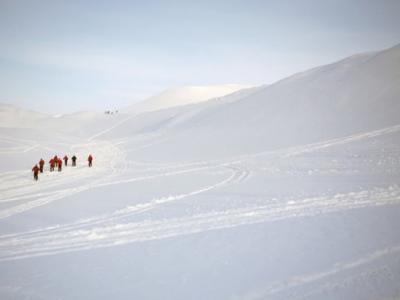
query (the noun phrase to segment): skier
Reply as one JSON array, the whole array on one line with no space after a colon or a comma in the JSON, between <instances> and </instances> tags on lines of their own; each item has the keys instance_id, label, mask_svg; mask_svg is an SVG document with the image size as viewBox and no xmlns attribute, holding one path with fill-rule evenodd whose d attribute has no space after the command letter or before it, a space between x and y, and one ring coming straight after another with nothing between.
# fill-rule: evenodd
<instances>
[{"instance_id":1,"label":"skier","mask_svg":"<svg viewBox=\"0 0 400 300\"><path fill-rule=\"evenodd\" d=\"M76 166L76 162L77 158L75 155L71 158L72 160L72 166Z\"/></svg>"},{"instance_id":2,"label":"skier","mask_svg":"<svg viewBox=\"0 0 400 300\"><path fill-rule=\"evenodd\" d=\"M34 180L37 181L38 179L38 174L40 169L39 168L37 164L32 168L32 171L34 175Z\"/></svg>"},{"instance_id":3,"label":"skier","mask_svg":"<svg viewBox=\"0 0 400 300\"><path fill-rule=\"evenodd\" d=\"M89 154L88 159L88 164L90 168L92 166L92 162L93 158L91 154Z\"/></svg>"},{"instance_id":4,"label":"skier","mask_svg":"<svg viewBox=\"0 0 400 300\"><path fill-rule=\"evenodd\" d=\"M66 167L68 162L68 157L66 154L63 159L65 164Z\"/></svg>"},{"instance_id":5,"label":"skier","mask_svg":"<svg viewBox=\"0 0 400 300\"><path fill-rule=\"evenodd\" d=\"M58 172L61 172L62 170L62 160L59 158L57 162L58 168Z\"/></svg>"},{"instance_id":6,"label":"skier","mask_svg":"<svg viewBox=\"0 0 400 300\"><path fill-rule=\"evenodd\" d=\"M54 171L55 163L53 158L52 159L51 158L49 162L50 168L50 172Z\"/></svg>"},{"instance_id":7,"label":"skier","mask_svg":"<svg viewBox=\"0 0 400 300\"><path fill-rule=\"evenodd\" d=\"M41 158L39 162L39 165L40 173L43 173L43 169L45 162L42 158Z\"/></svg>"}]
</instances>

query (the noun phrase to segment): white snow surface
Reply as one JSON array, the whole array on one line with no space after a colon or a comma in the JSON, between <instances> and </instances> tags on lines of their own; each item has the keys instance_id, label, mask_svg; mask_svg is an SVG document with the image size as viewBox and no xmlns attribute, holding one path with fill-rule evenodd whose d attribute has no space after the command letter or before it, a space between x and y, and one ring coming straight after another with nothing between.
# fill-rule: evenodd
<instances>
[{"instance_id":1,"label":"white snow surface","mask_svg":"<svg viewBox=\"0 0 400 300\"><path fill-rule=\"evenodd\" d=\"M52 117L1 105L0 149L0 299L336 299L399 299L400 263L400 46L380 52L355 56L336 63L298 74L272 85L242 90L222 98L152 112L109 115L88 112ZM78 155L78 167L65 167L62 172L49 172L47 161L56 154ZM42 157L46 160L45 171L34 183L30 169ZM94 167L88 168L85 161L90 152L94 157Z\"/></svg>"},{"instance_id":2,"label":"white snow surface","mask_svg":"<svg viewBox=\"0 0 400 300\"><path fill-rule=\"evenodd\" d=\"M164 91L143 101L131 105L123 110L123 111L131 113L140 113L159 110L173 107L180 106L202 102L225 96L243 89L250 88L252 87L248 85L232 84L227 84L223 85L199 86L187 86L170 89Z\"/></svg>"},{"instance_id":3,"label":"white snow surface","mask_svg":"<svg viewBox=\"0 0 400 300\"><path fill-rule=\"evenodd\" d=\"M4 104L0 103L0 128L29 128L34 124L43 120L47 117L47 115L33 111L24 109L8 104Z\"/></svg>"}]
</instances>

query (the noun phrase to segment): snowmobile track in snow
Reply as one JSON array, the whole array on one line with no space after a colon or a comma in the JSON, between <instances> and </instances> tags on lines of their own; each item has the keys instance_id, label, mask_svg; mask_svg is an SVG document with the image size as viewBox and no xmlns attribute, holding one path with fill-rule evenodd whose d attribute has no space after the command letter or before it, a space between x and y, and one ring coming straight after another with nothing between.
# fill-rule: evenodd
<instances>
[{"instance_id":1,"label":"snowmobile track in snow","mask_svg":"<svg viewBox=\"0 0 400 300\"><path fill-rule=\"evenodd\" d=\"M91 181L74 189L65 189L56 194L46 194L39 188L34 189L33 198L37 198L22 204L1 210L0 219L12 216L92 188L126 183L209 170L230 172L228 178L214 184L185 193L163 197L120 209L111 213L77 221L73 223L50 227L14 234L0 236L0 261L39 256L113 246L130 243L161 239L213 230L265 222L270 222L290 218L310 216L369 206L396 204L400 203L400 188L396 186L347 193L334 196L328 196L267 202L263 205L206 213L179 218L156 221L149 221L113 224L117 221L158 207L162 205L183 199L221 187L244 182L252 173L245 165L248 159L261 156L268 160L271 153L273 158L293 156L329 147L375 137L400 131L400 125L343 138L270 152L265 152L233 158L229 160L193 162L192 163L166 164L133 162L136 164L150 167L156 174L123 178L126 170L117 168L118 164L123 164L125 154L113 144L99 141L95 142L97 146L104 145L105 162L110 162L111 174L105 175L105 167L94 174ZM0 201L18 201L26 199L29 189L21 194ZM93 146L93 142L79 147ZM11 182L15 180L18 187L18 179L10 178ZM53 185L63 184L63 179ZM15 192L18 188L8 190Z\"/></svg>"}]
</instances>

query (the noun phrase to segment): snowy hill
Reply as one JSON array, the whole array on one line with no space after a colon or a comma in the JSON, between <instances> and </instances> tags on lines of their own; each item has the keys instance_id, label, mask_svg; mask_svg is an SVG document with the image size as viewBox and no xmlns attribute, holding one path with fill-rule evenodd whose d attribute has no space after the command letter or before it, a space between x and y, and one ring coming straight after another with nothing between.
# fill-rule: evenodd
<instances>
[{"instance_id":1,"label":"snowy hill","mask_svg":"<svg viewBox=\"0 0 400 300\"><path fill-rule=\"evenodd\" d=\"M249 88L250 86L234 84L228 84L224 85L204 86L189 86L167 90L146 100L130 106L124 109L125 112L134 113L139 113L164 109L179 106L202 102L215 98L221 97L235 92L242 89Z\"/></svg>"},{"instance_id":2,"label":"snowy hill","mask_svg":"<svg viewBox=\"0 0 400 300\"><path fill-rule=\"evenodd\" d=\"M0 104L0 127L9 128L30 128L36 124L34 123L40 122L44 120L49 117L48 115L41 113L21 108L8 104Z\"/></svg>"},{"instance_id":3,"label":"snowy hill","mask_svg":"<svg viewBox=\"0 0 400 300\"><path fill-rule=\"evenodd\" d=\"M16 127L23 125L43 129L50 128L57 131L81 137L106 138L116 139L144 135L162 144L164 151L153 154L155 158L173 160L178 157L189 159L199 159L203 157L237 155L299 145L386 127L397 124L400 111L400 45L380 52L356 55L335 63L297 74L271 85L239 90L226 96L216 98L206 102L200 102L237 89L240 86L191 87L168 91L129 108L131 112L136 110L139 114L130 114L122 113L112 116L91 112L84 112L52 118L33 113L4 111L4 125L11 127L12 120L19 120L18 115L24 116ZM147 157L147 148L142 153L139 149L135 155Z\"/></svg>"},{"instance_id":4,"label":"snowy hill","mask_svg":"<svg viewBox=\"0 0 400 300\"><path fill-rule=\"evenodd\" d=\"M25 137L44 135L58 137L61 135L66 135L70 138L74 136L79 137L87 137L99 132L99 131L107 129L128 117L124 114L107 115L100 112L88 111L84 111L68 114L62 114L53 116L37 112L6 104L0 104L0 132L5 132L19 136L23 136L25 131Z\"/></svg>"},{"instance_id":5,"label":"snowy hill","mask_svg":"<svg viewBox=\"0 0 400 300\"><path fill-rule=\"evenodd\" d=\"M161 134L167 139L162 143L166 153L179 153L179 155L200 154L196 149L201 149L201 155L234 155L314 142L394 125L399 122L400 108L400 45L377 53L357 55L338 62L298 74L271 85L260 88L255 92L233 101L211 101L211 103L199 104L192 108L174 109L142 115L125 123L126 130L120 127L115 135L148 133L152 132Z\"/></svg>"},{"instance_id":6,"label":"snowy hill","mask_svg":"<svg viewBox=\"0 0 400 300\"><path fill-rule=\"evenodd\" d=\"M400 111L400 46L380 52L360 55L298 74L269 86L243 89L221 98L135 114L82 112L51 117L8 106L1 106L0 144L0 299L176 299L241 299L245 300L268 299L340 299L351 300L378 299L399 299L400 265ZM55 155L78 156L77 166L64 166L61 172L49 172L48 160ZM33 181L31 168L42 156L46 163L38 181ZM87 158L90 152L94 157L93 167L88 167Z\"/></svg>"}]
</instances>

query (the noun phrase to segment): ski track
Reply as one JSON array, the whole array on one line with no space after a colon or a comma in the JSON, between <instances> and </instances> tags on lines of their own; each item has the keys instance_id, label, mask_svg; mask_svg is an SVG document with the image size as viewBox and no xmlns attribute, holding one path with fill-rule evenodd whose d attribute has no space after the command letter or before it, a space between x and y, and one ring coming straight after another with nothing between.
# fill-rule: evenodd
<instances>
[{"instance_id":1,"label":"ski track","mask_svg":"<svg viewBox=\"0 0 400 300\"><path fill-rule=\"evenodd\" d=\"M18 194L11 194L18 189L17 173L1 173L0 177L14 183L15 187L0 186L1 195L8 191L13 197L5 199L1 196L1 201L17 201L37 197L37 199L0 211L0 219L12 216L92 188L132 182L207 170L231 171L231 175L222 181L187 193L164 197L121 209L108 214L82 220L73 223L45 228L21 233L0 236L0 261L4 261L76 251L107 247L130 243L161 239L213 230L298 217L304 217L370 206L397 204L400 200L400 188L396 186L337 195L332 197L318 197L277 202L273 201L261 206L235 209L157 221L149 221L113 224L114 222L168 203L186 198L224 186L244 182L252 173L244 164L250 159L261 156L284 158L314 151L325 148L375 137L400 131L400 125L374 131L302 146L238 156L230 159L173 164L169 163L130 162L138 165L147 166L149 170L157 173L153 174L121 179L122 175L128 170L128 164L124 164L127 154L110 142L92 140L120 125L120 123L89 138L88 143L72 146L72 148L90 149L95 146L103 150L104 162L109 168L101 167L89 178L93 180L75 188L70 188L47 194L36 187L29 187ZM51 188L63 184L65 179L58 182L50 183L45 188ZM85 177L79 173L75 179L77 182ZM33 191L33 196L26 196ZM124 166L122 169L116 166Z\"/></svg>"},{"instance_id":2,"label":"ski track","mask_svg":"<svg viewBox=\"0 0 400 300\"><path fill-rule=\"evenodd\" d=\"M222 211L218 211L185 217L162 220L135 222L115 224L106 224L88 229L80 228L70 224L68 228L52 228L19 234L0 236L0 261L25 258L76 251L93 249L144 241L157 240L213 230L231 228L239 226L278 221L293 218L306 217L352 209L372 206L396 204L400 203L400 187L384 189L379 189L368 191L355 192L333 197L318 197L280 203L274 203L261 206L242 208ZM151 209L157 205L185 198L213 189L230 182L236 175L237 179L241 177L234 173L231 177L215 185L188 193L169 198L162 198L142 207L136 207L130 211L135 212Z\"/></svg>"},{"instance_id":3,"label":"ski track","mask_svg":"<svg viewBox=\"0 0 400 300\"><path fill-rule=\"evenodd\" d=\"M103 158L103 163L111 158L111 174L96 179L86 184L79 184L79 186L74 188L59 189L59 185L74 182L79 182L83 179L91 178L95 175L99 176L99 168L93 168L89 170L86 168L79 173L75 172L73 177L65 177L64 173L54 173L59 178L54 179L54 177L40 185L28 181L23 182L15 176L14 179L6 178L4 185L0 185L1 196L0 203L19 201L27 199L37 198L31 201L5 209L0 210L0 219L2 219L31 210L31 209L45 205L57 200L94 188L113 185L153 179L161 177L171 176L196 172L209 169L217 168L220 166L211 166L203 164L194 164L202 166L197 167L136 177L120 180L111 180L125 172L127 167L124 162L126 159L126 152L123 152L113 144L107 142L106 146L112 149L105 152ZM76 145L72 146L73 149L78 148L89 149L98 148L106 142L87 142L89 143ZM43 192L43 189L55 189L58 191ZM122 169L114 167L118 164L124 167ZM96 169L97 173L92 171ZM78 156L84 157L82 154Z\"/></svg>"},{"instance_id":4,"label":"ski track","mask_svg":"<svg viewBox=\"0 0 400 300\"><path fill-rule=\"evenodd\" d=\"M116 128L117 128L126 122L136 117L136 113L135 115L130 116L118 122L113 126L110 127L95 134L89 137L87 140L90 142L102 135L111 131Z\"/></svg>"},{"instance_id":5,"label":"ski track","mask_svg":"<svg viewBox=\"0 0 400 300\"><path fill-rule=\"evenodd\" d=\"M336 263L331 268L317 272L296 276L283 281L272 282L260 291L258 291L244 298L248 300L258 300L265 299L277 294L293 289L301 287L309 290L306 292L298 293L294 293L295 297L285 297L285 299L306 299L313 295L322 293L350 283L361 277L374 276L388 268L384 266L370 269L370 268L366 271L348 274L342 274L347 271L359 268L371 264L388 256L397 256L400 252L400 245L384 248L371 253L366 254L351 261ZM309 289L307 286L315 282L324 280L329 279L323 284L317 286L319 287Z\"/></svg>"},{"instance_id":6,"label":"ski track","mask_svg":"<svg viewBox=\"0 0 400 300\"><path fill-rule=\"evenodd\" d=\"M4 136L0 136L0 142L13 144L17 146L9 147L1 147L0 150L0 154L19 154L26 153L40 147L40 145L37 141L31 140L26 140L20 139Z\"/></svg>"},{"instance_id":7,"label":"ski track","mask_svg":"<svg viewBox=\"0 0 400 300\"><path fill-rule=\"evenodd\" d=\"M8 208L0 210L0 220L32 209L72 195L99 186L99 184L110 180L125 170L116 167L125 157L123 153L116 147L109 143L105 147L103 141L103 149L106 148L103 158L98 161L100 166L96 166L90 169L86 168L74 168L58 173L57 171L52 174L49 174L50 178L46 181L38 183L30 181L24 188L21 188L21 180L14 180L12 185L8 187L8 190L1 190L1 194L0 203L18 201L32 198L36 199ZM98 147L102 146L92 142L91 144L77 145L76 148L91 149ZM76 183L77 187L71 187L60 189L61 185ZM82 184L82 179L92 179L91 181ZM71 173L74 172L71 177L66 176L67 172ZM42 192L47 189L53 190L50 192ZM83 152L78 156L85 157ZM102 163L108 167L101 167ZM42 197L44 195L48 196Z\"/></svg>"},{"instance_id":8,"label":"ski track","mask_svg":"<svg viewBox=\"0 0 400 300\"><path fill-rule=\"evenodd\" d=\"M97 225L103 223L113 222L119 219L130 217L136 214L155 208L160 205L178 200L205 192L225 185L239 183L245 180L249 175L249 171L233 167L229 168L232 174L228 178L218 183L184 194L172 195L159 198L132 206L127 207L116 211L111 214L107 214L82 220L69 224L61 226L56 226L48 227L44 230L59 231L63 231L67 229ZM24 233L23 235L31 235L31 234L40 232L43 230L36 230ZM7 235L0 238L9 237L14 235Z\"/></svg>"},{"instance_id":9,"label":"ski track","mask_svg":"<svg viewBox=\"0 0 400 300\"><path fill-rule=\"evenodd\" d=\"M140 181L155 179L161 177L165 177L184 174L188 173L192 173L205 170L218 168L220 166L206 166L194 168L186 169L177 171L173 171L151 175L136 177L120 180L112 180L112 178L116 177L116 173L121 173L124 171L115 172L115 169L111 174L93 181L87 184L79 185L80 187L63 189L56 192L40 193L32 194L31 189L24 190L23 194L18 197L14 195L13 198L0 199L0 203L5 202L19 201L22 200L32 198L39 196L50 195L46 197L40 197L37 199L6 209L0 210L0 219L6 218L16 214L24 212L33 208L38 207L80 192L99 187L109 186L118 184L122 184ZM81 180L83 176L79 176L74 180ZM50 187L55 187L57 184L51 184ZM246 178L248 175L248 170L246 173Z\"/></svg>"},{"instance_id":10,"label":"ski track","mask_svg":"<svg viewBox=\"0 0 400 300\"><path fill-rule=\"evenodd\" d=\"M19 147L3 149L0 149L0 154L19 154L26 153L40 147L40 144L35 144L37 145L30 146L26 148L24 147Z\"/></svg>"}]
</instances>

